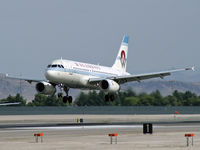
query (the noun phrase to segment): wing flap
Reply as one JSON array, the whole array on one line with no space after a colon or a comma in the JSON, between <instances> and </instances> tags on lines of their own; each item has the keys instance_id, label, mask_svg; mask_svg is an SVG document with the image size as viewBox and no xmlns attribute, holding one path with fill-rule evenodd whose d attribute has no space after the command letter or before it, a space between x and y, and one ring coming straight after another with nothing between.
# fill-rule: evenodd
<instances>
[{"instance_id":1,"label":"wing flap","mask_svg":"<svg viewBox=\"0 0 200 150\"><path fill-rule=\"evenodd\" d=\"M171 73L169 72L165 72L167 73L159 73L149 74L133 75L124 76L120 76L116 78L110 79L114 80L120 84L122 84L128 82L134 81L141 82L139 81L148 79L152 78L156 78L159 77L163 79L165 76L169 76Z\"/></svg>"}]
</instances>

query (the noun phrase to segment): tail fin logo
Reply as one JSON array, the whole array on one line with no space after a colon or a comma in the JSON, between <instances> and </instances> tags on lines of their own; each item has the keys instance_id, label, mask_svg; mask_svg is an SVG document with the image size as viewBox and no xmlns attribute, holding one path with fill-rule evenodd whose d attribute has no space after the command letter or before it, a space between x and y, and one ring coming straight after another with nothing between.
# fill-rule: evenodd
<instances>
[{"instance_id":1,"label":"tail fin logo","mask_svg":"<svg viewBox=\"0 0 200 150\"><path fill-rule=\"evenodd\" d=\"M126 62L126 55L124 50L122 50L121 53L121 59L120 59L122 67L125 68Z\"/></svg>"}]
</instances>

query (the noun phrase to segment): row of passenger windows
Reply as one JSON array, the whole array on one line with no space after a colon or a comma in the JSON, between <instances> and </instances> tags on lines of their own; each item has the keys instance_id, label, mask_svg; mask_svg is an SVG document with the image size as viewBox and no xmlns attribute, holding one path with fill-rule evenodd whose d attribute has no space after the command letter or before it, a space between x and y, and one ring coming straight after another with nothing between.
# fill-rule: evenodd
<instances>
[{"instance_id":1,"label":"row of passenger windows","mask_svg":"<svg viewBox=\"0 0 200 150\"><path fill-rule=\"evenodd\" d=\"M48 65L47 68L54 68L59 67L60 68L64 68L64 66L62 65L56 64L52 64L54 65Z\"/></svg>"}]
</instances>

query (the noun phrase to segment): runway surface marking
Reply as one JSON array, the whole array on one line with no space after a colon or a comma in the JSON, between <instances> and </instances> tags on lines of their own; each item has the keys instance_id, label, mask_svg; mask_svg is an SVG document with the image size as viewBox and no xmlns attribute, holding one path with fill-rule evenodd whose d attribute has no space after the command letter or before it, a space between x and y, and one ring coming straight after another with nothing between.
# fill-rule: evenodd
<instances>
[{"instance_id":1,"label":"runway surface marking","mask_svg":"<svg viewBox=\"0 0 200 150\"><path fill-rule=\"evenodd\" d=\"M65 126L55 127L57 126L53 127L29 127L15 128L12 129L28 130L26 129L33 130L70 130L85 129L107 129L111 128L109 129L118 128L142 128L142 126L140 125L97 125L95 126Z\"/></svg>"},{"instance_id":2,"label":"runway surface marking","mask_svg":"<svg viewBox=\"0 0 200 150\"><path fill-rule=\"evenodd\" d=\"M8 132L19 131L36 130L75 130L90 129L88 130L97 129L120 129L137 128L135 129L143 128L143 126L141 125L96 125L94 126L62 126L56 127L58 126L52 127L23 127L11 128L7 128L0 130L0 132ZM166 128L164 129L169 128L167 129L176 128L200 128L200 126L194 125L183 125L179 126L181 125L174 126L162 125L163 126L158 125L154 125L153 128Z\"/></svg>"}]
</instances>

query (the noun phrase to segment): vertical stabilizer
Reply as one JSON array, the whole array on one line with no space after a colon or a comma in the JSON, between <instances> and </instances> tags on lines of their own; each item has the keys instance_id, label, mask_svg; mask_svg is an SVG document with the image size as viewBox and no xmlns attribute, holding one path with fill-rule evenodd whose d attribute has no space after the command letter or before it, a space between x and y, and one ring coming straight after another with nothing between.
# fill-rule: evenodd
<instances>
[{"instance_id":1,"label":"vertical stabilizer","mask_svg":"<svg viewBox=\"0 0 200 150\"><path fill-rule=\"evenodd\" d=\"M124 35L119 51L114 64L113 64L112 68L118 70L123 73L124 72L126 72L127 61L128 51L128 43L129 37L126 35Z\"/></svg>"}]
</instances>

